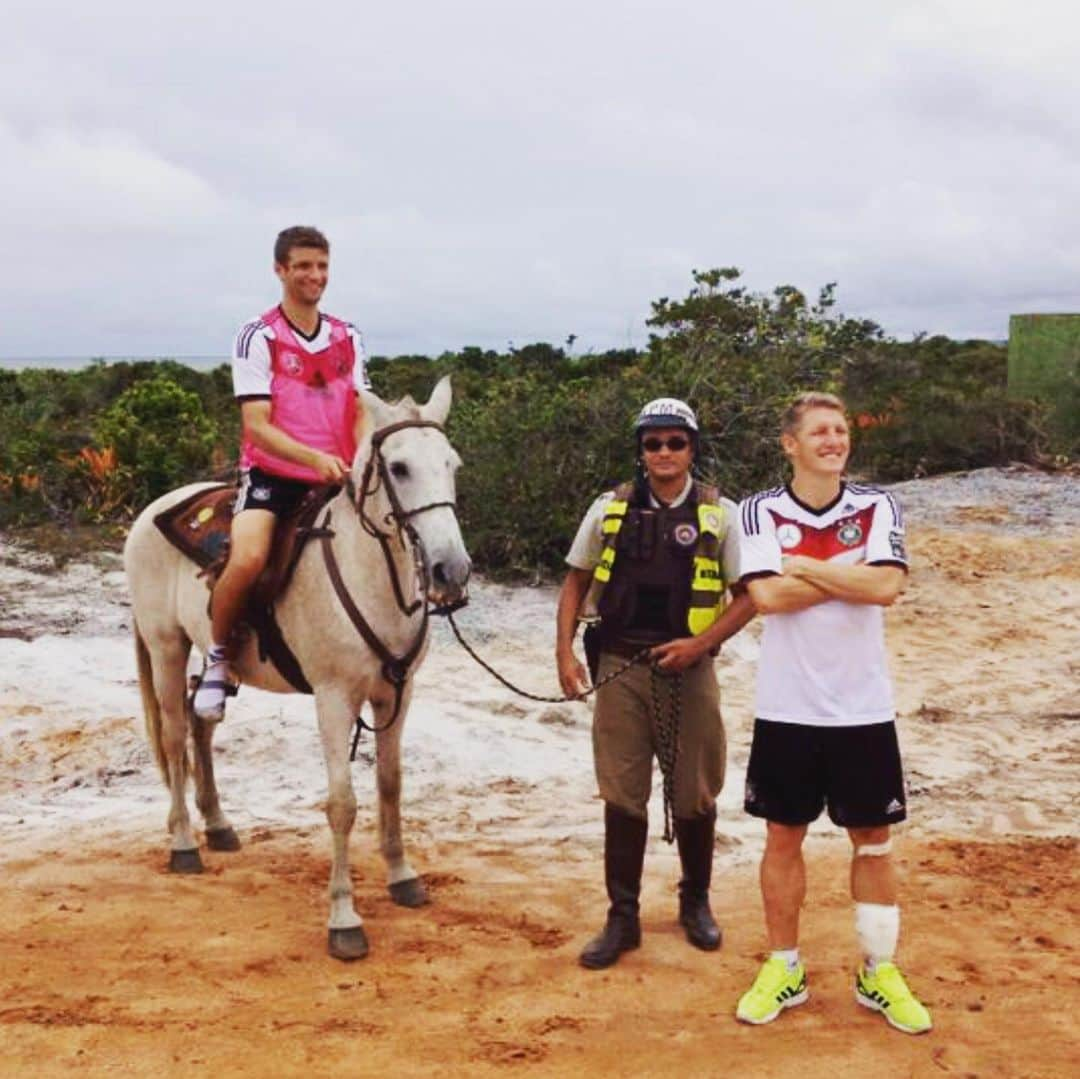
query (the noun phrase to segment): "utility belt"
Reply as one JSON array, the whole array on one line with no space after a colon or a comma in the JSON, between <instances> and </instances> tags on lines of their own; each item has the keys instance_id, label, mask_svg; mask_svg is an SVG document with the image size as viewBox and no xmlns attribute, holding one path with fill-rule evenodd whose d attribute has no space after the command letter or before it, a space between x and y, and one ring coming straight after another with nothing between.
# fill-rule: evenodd
<instances>
[{"instance_id":1,"label":"utility belt","mask_svg":"<svg viewBox=\"0 0 1080 1079\"><path fill-rule=\"evenodd\" d=\"M606 653L622 659L630 659L639 654L643 648L653 647L666 642L662 640L634 640L626 638L618 638L601 643L598 625L588 625L584 630L582 640L586 661L586 665L593 683L597 682L600 656ZM709 652L710 661L718 654L719 649ZM690 669L695 669L699 664L694 664Z\"/></svg>"},{"instance_id":2,"label":"utility belt","mask_svg":"<svg viewBox=\"0 0 1080 1079\"><path fill-rule=\"evenodd\" d=\"M660 641L634 641L623 639L616 639L605 643L598 651L602 653L608 653L620 658L629 659L636 655L644 648L653 647L664 642Z\"/></svg>"}]
</instances>

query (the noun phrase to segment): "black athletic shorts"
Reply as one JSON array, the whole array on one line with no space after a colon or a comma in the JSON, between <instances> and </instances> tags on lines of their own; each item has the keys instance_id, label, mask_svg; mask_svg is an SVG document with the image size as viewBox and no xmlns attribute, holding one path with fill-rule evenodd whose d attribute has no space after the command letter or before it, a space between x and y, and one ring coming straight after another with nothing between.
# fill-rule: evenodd
<instances>
[{"instance_id":1,"label":"black athletic shorts","mask_svg":"<svg viewBox=\"0 0 1080 1079\"><path fill-rule=\"evenodd\" d=\"M313 487L307 482L277 476L255 467L241 471L238 494L234 503L233 512L238 513L243 510L254 509L268 510L278 517L288 514Z\"/></svg>"},{"instance_id":2,"label":"black athletic shorts","mask_svg":"<svg viewBox=\"0 0 1080 1079\"><path fill-rule=\"evenodd\" d=\"M749 814L782 824L801 825L817 819L826 805L831 821L844 828L873 827L896 823L906 818L906 795L895 725L892 721L859 726L825 727L756 719L747 774L744 807Z\"/></svg>"}]
</instances>

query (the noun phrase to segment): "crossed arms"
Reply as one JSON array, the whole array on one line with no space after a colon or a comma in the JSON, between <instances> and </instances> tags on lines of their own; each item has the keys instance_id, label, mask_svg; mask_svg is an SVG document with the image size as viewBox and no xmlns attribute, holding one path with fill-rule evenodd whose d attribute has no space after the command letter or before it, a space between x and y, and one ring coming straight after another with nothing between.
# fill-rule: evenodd
<instances>
[{"instance_id":1,"label":"crossed arms","mask_svg":"<svg viewBox=\"0 0 1080 1079\"><path fill-rule=\"evenodd\" d=\"M746 583L756 611L763 614L793 613L832 599L854 603L887 606L891 605L902 591L906 582L906 572L896 564L851 565L818 560L807 556L798 555L782 558L782 573L753 578Z\"/></svg>"}]
</instances>

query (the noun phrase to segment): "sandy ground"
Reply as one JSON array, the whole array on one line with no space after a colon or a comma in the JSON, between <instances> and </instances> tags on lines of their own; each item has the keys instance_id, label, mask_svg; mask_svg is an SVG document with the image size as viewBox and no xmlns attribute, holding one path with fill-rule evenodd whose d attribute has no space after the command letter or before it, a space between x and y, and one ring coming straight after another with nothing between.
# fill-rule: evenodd
<instances>
[{"instance_id":1,"label":"sandy ground","mask_svg":"<svg viewBox=\"0 0 1080 1079\"><path fill-rule=\"evenodd\" d=\"M651 839L644 882L644 946L605 973L581 971L575 954L602 919L600 806L594 797L585 706L534 704L514 697L472 664L443 629L422 672L406 730L405 819L411 854L433 894L429 907L407 911L390 903L374 842L375 803L368 759L354 766L361 809L353 845L357 901L373 945L368 960L345 966L324 955L328 840L321 810L325 784L309 700L243 691L219 735L219 786L245 847L235 855L204 852L205 875L182 879L166 873L165 796L142 740L122 575L106 556L56 573L7 540L0 553L0 1074L449 1075L495 1074L821 1076L1072 1076L1080 1073L1077 858L1080 502L1076 477L1003 470L921 481L896 488L908 509L917 572L888 619L912 818L897 834L903 889L902 965L935 1015L936 1030L918 1039L897 1033L853 1002L854 935L846 882L846 839L823 821L808 840L810 888L802 936L812 1000L764 1029L740 1027L731 1013L764 948L755 866L761 847L761 827L739 811L751 719L755 627L728 647L719 664L731 750L729 780L721 798L713 908L726 929L724 949L709 956L689 948L675 923L676 857L658 838ZM479 584L461 628L506 673L540 693L553 693L553 591Z\"/></svg>"}]
</instances>

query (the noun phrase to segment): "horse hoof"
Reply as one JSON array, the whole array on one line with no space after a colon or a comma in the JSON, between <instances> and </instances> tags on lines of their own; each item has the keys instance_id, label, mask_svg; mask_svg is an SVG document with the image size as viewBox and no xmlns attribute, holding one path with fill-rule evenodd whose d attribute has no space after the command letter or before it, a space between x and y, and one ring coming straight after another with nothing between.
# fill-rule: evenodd
<instances>
[{"instance_id":1,"label":"horse hoof","mask_svg":"<svg viewBox=\"0 0 1080 1079\"><path fill-rule=\"evenodd\" d=\"M363 958L368 954L369 948L368 941L363 927L359 926L354 928L344 929L329 929L328 934L328 951L330 956L340 960L349 961Z\"/></svg>"},{"instance_id":2,"label":"horse hoof","mask_svg":"<svg viewBox=\"0 0 1080 1079\"><path fill-rule=\"evenodd\" d=\"M232 827L225 827L206 831L206 839L208 848L215 851L228 852L233 852L241 849L241 843L236 833Z\"/></svg>"},{"instance_id":3,"label":"horse hoof","mask_svg":"<svg viewBox=\"0 0 1080 1079\"><path fill-rule=\"evenodd\" d=\"M197 874L203 872L203 865L198 849L189 849L187 850L172 850L170 855L169 868L170 872L186 874Z\"/></svg>"},{"instance_id":4,"label":"horse hoof","mask_svg":"<svg viewBox=\"0 0 1080 1079\"><path fill-rule=\"evenodd\" d=\"M399 905L412 908L423 906L429 902L427 890L419 877L409 878L389 885L389 891L393 902Z\"/></svg>"}]
</instances>

